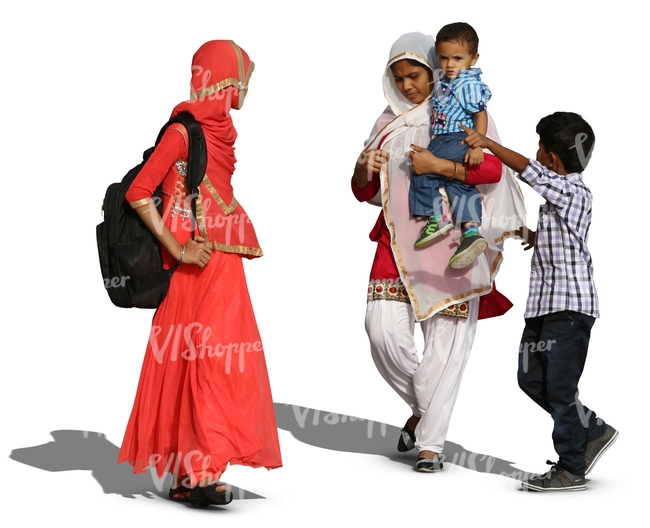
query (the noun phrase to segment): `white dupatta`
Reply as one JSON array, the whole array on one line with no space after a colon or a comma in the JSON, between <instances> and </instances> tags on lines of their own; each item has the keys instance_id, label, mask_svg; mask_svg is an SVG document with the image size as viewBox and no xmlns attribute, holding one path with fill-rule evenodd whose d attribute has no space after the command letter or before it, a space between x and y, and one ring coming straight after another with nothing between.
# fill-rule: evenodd
<instances>
[{"instance_id":1,"label":"white dupatta","mask_svg":"<svg viewBox=\"0 0 650 528\"><path fill-rule=\"evenodd\" d=\"M526 215L523 196L511 170L504 165L500 183L476 186L482 196L483 220L480 231L488 243L488 248L470 267L463 270L453 270L447 265L458 244L453 238L462 234L457 229L425 249L415 249L414 244L424 224L413 219L410 214L408 196L412 173L410 160L406 155L412 144L426 148L429 142L431 106L430 97L418 105L414 105L396 89L390 65L402 59L414 59L435 72L437 64L434 54L434 39L418 32L404 35L393 45L383 78L384 92L389 106L378 119L371 135L364 145L366 150L382 148L390 154L390 158L380 172L380 192L370 202L382 207L391 238L391 248L403 283L408 293L417 321L424 320L451 305L489 293L501 263L504 239L515 236L514 231L525 224ZM490 116L487 135L498 141L500 137Z\"/></svg>"}]
</instances>

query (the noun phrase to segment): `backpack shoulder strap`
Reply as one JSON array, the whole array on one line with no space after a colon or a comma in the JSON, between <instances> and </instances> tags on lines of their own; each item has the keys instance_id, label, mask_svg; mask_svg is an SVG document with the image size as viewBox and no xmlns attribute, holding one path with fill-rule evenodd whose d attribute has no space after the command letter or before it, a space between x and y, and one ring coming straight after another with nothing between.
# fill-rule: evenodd
<instances>
[{"instance_id":1,"label":"backpack shoulder strap","mask_svg":"<svg viewBox=\"0 0 650 528\"><path fill-rule=\"evenodd\" d=\"M207 150L204 133L200 125L189 112L181 112L172 118L161 130L155 143L158 144L167 128L172 126L182 134L188 148L188 163L186 181L187 190L192 197L193 225L196 218L196 201L195 199L198 195L198 189L202 181L206 171L207 165ZM175 126L176 122L183 126ZM192 231L194 234L194 225Z\"/></svg>"},{"instance_id":2,"label":"backpack shoulder strap","mask_svg":"<svg viewBox=\"0 0 650 528\"><path fill-rule=\"evenodd\" d=\"M207 151L204 134L200 124L196 121L192 115L187 112L181 112L170 121L182 124L188 133L189 151L188 158L187 187L190 194L194 194L198 192L198 188L204 177L207 165Z\"/></svg>"}]
</instances>

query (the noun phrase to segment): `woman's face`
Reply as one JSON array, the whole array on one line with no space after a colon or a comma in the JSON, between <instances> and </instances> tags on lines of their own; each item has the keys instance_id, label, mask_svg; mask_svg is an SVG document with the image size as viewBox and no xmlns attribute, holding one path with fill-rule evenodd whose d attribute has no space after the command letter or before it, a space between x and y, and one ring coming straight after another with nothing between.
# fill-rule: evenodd
<instances>
[{"instance_id":1,"label":"woman's face","mask_svg":"<svg viewBox=\"0 0 650 528\"><path fill-rule=\"evenodd\" d=\"M427 68L423 66L415 66L404 59L391 64L391 70L393 74L396 86L400 93L406 97L412 104L418 104L424 101L428 97L432 90L432 80L433 82L432 72Z\"/></svg>"}]
</instances>

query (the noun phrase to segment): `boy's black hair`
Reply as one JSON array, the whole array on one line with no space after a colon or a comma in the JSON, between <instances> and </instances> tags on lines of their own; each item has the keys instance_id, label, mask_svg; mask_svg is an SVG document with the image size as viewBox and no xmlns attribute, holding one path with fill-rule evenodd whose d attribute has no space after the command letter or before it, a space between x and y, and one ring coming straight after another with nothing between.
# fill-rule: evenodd
<instances>
[{"instance_id":1,"label":"boy's black hair","mask_svg":"<svg viewBox=\"0 0 650 528\"><path fill-rule=\"evenodd\" d=\"M444 42L458 42L467 45L469 51L472 56L478 52L479 39L477 34L473 27L466 23L462 22L458 22L443 26L438 33L436 37L435 45L437 49L439 43Z\"/></svg>"},{"instance_id":2,"label":"boy's black hair","mask_svg":"<svg viewBox=\"0 0 650 528\"><path fill-rule=\"evenodd\" d=\"M556 154L562 162L567 173L581 172L587 167L595 141L595 137L592 128L580 115L570 112L556 112L541 119L536 127L536 131L540 138L540 142L546 151Z\"/></svg>"}]
</instances>

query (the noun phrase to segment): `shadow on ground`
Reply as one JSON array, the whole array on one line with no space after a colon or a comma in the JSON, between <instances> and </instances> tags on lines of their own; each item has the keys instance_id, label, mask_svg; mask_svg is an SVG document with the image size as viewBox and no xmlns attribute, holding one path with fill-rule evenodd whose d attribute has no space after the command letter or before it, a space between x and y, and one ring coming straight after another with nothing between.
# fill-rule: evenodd
<instances>
[{"instance_id":1,"label":"shadow on ground","mask_svg":"<svg viewBox=\"0 0 650 528\"><path fill-rule=\"evenodd\" d=\"M14 449L9 458L21 463L40 469L53 472L78 470L89 471L107 494L118 494L128 498L134 498L139 495L148 498L160 497L167 498L172 479L171 474L166 474L164 478L159 478L150 467L146 474L134 474L131 467L127 463L117 464L119 448L108 440L103 433L74 430L57 430L50 433L54 440L45 444L29 447ZM264 497L229 484L235 500L256 499Z\"/></svg>"},{"instance_id":2,"label":"shadow on ground","mask_svg":"<svg viewBox=\"0 0 650 528\"><path fill-rule=\"evenodd\" d=\"M396 450L401 428L383 423L345 415L288 404L274 403L278 428L289 431L295 438L307 444L326 449L384 456L393 461L413 466L417 457L413 452L401 453ZM445 464L451 464L483 473L496 474L519 480L527 478L530 474L516 468L512 462L485 454L472 452L453 442L447 440L441 458Z\"/></svg>"}]
</instances>

